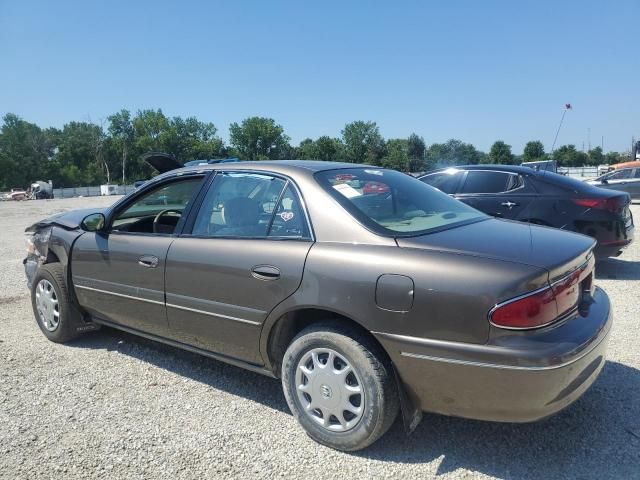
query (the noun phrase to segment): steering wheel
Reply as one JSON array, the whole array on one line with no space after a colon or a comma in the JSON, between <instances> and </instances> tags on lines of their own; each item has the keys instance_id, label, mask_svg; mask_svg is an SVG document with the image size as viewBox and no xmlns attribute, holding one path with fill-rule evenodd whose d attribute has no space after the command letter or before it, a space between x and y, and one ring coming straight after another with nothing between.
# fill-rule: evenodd
<instances>
[{"instance_id":1,"label":"steering wheel","mask_svg":"<svg viewBox=\"0 0 640 480\"><path fill-rule=\"evenodd\" d=\"M154 218L153 223L153 232L156 233L168 233L166 232L160 232L157 230L159 230L158 226L163 224L160 223L160 218L168 213L172 213L170 212L177 213L179 217L180 215L181 217L182 211L177 209L164 209L159 212Z\"/></svg>"}]
</instances>

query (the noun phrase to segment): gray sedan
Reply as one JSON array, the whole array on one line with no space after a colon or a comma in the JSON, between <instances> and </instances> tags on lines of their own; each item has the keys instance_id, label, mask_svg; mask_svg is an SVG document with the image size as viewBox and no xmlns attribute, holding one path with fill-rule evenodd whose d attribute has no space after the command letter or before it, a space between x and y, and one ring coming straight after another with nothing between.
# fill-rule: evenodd
<instances>
[{"instance_id":1,"label":"gray sedan","mask_svg":"<svg viewBox=\"0 0 640 480\"><path fill-rule=\"evenodd\" d=\"M602 188L629 193L632 199L640 199L640 161L639 166L632 168L624 168L615 170L607 173L595 179L586 181L590 184Z\"/></svg>"},{"instance_id":2,"label":"gray sedan","mask_svg":"<svg viewBox=\"0 0 640 480\"><path fill-rule=\"evenodd\" d=\"M408 432L415 428L423 411L501 422L526 422L541 419L568 406L585 392L601 371L612 320L608 296L594 285L594 240L579 234L492 218L407 175L376 167L308 161L285 161L197 166L170 171L151 180L107 210L74 211L54 216L30 227L25 265L36 320L47 339L62 343L103 325L127 331L281 379L285 397L293 414L314 440L337 449L349 451L365 448L386 432L400 412Z\"/></svg>"}]
</instances>

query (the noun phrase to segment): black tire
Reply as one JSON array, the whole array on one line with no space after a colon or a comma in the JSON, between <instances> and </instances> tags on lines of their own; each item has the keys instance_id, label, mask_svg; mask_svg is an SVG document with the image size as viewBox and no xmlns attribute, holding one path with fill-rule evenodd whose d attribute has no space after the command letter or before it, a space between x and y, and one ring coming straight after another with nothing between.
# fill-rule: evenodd
<instances>
[{"instance_id":1,"label":"black tire","mask_svg":"<svg viewBox=\"0 0 640 480\"><path fill-rule=\"evenodd\" d=\"M59 263L51 263L40 266L34 277L31 291L32 305L36 321L44 335L50 340L57 343L65 343L78 337L82 333L77 330L83 324L80 313L71 305L68 289L66 285L63 266ZM51 330L46 327L38 309L36 293L38 286L43 279L50 284L55 292L55 296L58 302L58 323L55 329Z\"/></svg>"},{"instance_id":2,"label":"black tire","mask_svg":"<svg viewBox=\"0 0 640 480\"><path fill-rule=\"evenodd\" d=\"M342 451L354 451L364 449L378 439L391 427L399 411L399 399L392 365L385 353L373 339L348 326L344 326L337 322L324 322L307 327L294 338L285 353L282 364L282 384L287 402L293 414L311 438L324 445ZM298 395L296 372L299 363L311 350L325 348L335 351L348 362L356 374L364 392L363 411L355 426L346 431L334 432L318 424L305 409Z\"/></svg>"}]
</instances>

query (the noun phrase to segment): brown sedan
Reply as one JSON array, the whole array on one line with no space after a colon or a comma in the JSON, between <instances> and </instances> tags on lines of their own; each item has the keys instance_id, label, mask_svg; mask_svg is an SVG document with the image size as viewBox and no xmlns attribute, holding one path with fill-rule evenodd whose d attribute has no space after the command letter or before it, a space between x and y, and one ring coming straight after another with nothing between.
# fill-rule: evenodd
<instances>
[{"instance_id":1,"label":"brown sedan","mask_svg":"<svg viewBox=\"0 0 640 480\"><path fill-rule=\"evenodd\" d=\"M528 422L548 416L571 404L592 384L601 370L612 319L608 296L594 285L593 239L579 234L492 218L406 175L381 168L309 161L285 161L207 165L170 171L153 179L105 211L74 211L49 218L30 227L26 271L37 322L48 339L62 343L105 324L279 378L291 410L312 439L341 450L363 449L384 434L401 411L407 430L414 428L424 411L493 421Z\"/></svg>"}]
</instances>

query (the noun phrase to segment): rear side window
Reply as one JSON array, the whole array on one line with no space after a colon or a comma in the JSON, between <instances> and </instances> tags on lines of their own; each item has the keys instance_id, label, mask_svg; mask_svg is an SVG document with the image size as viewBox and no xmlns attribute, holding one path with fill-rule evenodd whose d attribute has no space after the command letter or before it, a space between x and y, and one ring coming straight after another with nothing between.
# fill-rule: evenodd
<instances>
[{"instance_id":1,"label":"rear side window","mask_svg":"<svg viewBox=\"0 0 640 480\"><path fill-rule=\"evenodd\" d=\"M284 179L265 174L234 172L222 172L217 174L204 199L196 218L192 231L193 235L210 237L269 238L309 238L310 234L305 215L295 189Z\"/></svg>"},{"instance_id":2,"label":"rear side window","mask_svg":"<svg viewBox=\"0 0 640 480\"><path fill-rule=\"evenodd\" d=\"M504 172L490 171L478 171L470 170L467 174L464 184L461 189L461 193L471 194L476 193L499 193L508 191L522 186L522 178L518 175Z\"/></svg>"},{"instance_id":3,"label":"rear side window","mask_svg":"<svg viewBox=\"0 0 640 480\"><path fill-rule=\"evenodd\" d=\"M218 173L215 178L204 199L196 218L192 233L194 235L216 237L266 237L276 205L286 184L284 180L268 175L248 173Z\"/></svg>"},{"instance_id":4,"label":"rear side window","mask_svg":"<svg viewBox=\"0 0 640 480\"><path fill-rule=\"evenodd\" d=\"M268 235L269 237L288 238L308 238L310 235L304 212L297 194L290 183L285 190L275 210L273 220Z\"/></svg>"},{"instance_id":5,"label":"rear side window","mask_svg":"<svg viewBox=\"0 0 640 480\"><path fill-rule=\"evenodd\" d=\"M445 193L450 194L455 194L463 172L459 170L452 170L454 169L427 175L421 178L420 180Z\"/></svg>"}]
</instances>

